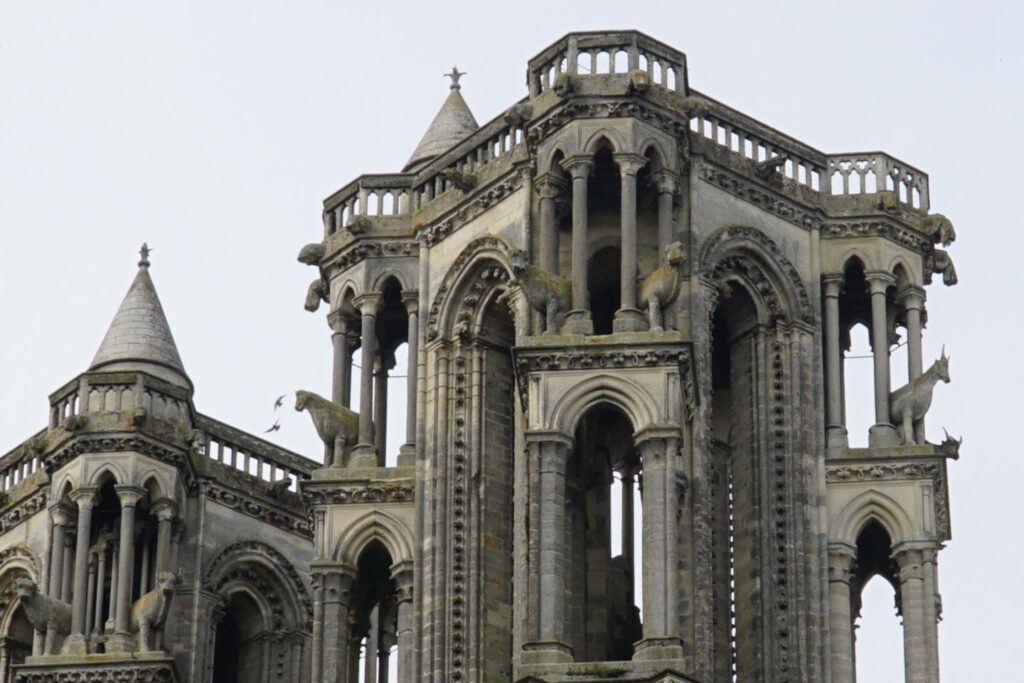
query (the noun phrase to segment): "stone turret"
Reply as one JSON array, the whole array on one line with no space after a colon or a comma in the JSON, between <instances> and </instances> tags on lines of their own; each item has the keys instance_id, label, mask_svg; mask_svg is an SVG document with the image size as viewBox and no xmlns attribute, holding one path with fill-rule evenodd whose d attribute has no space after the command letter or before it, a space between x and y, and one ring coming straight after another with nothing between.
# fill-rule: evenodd
<instances>
[{"instance_id":1,"label":"stone turret","mask_svg":"<svg viewBox=\"0 0 1024 683\"><path fill-rule=\"evenodd\" d=\"M465 74L458 71L457 67L453 67L453 72L447 75L452 78L449 95L435 117L404 168L403 172L416 171L431 159L446 151L478 129L479 125L460 92L459 78Z\"/></svg>"}]
</instances>

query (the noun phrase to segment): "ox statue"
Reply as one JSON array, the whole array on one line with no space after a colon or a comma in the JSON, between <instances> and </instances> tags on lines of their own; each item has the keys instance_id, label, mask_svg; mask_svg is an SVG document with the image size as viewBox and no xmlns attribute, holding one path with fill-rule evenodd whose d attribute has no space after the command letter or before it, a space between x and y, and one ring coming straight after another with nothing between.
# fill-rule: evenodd
<instances>
[{"instance_id":1,"label":"ox statue","mask_svg":"<svg viewBox=\"0 0 1024 683\"><path fill-rule=\"evenodd\" d=\"M40 593L38 585L30 579L25 578L17 581L15 588L29 621L37 631L46 632L51 625L60 639L70 633L71 625L71 606L67 603Z\"/></svg>"},{"instance_id":2,"label":"ox statue","mask_svg":"<svg viewBox=\"0 0 1024 683\"><path fill-rule=\"evenodd\" d=\"M571 293L571 283L567 280L526 262L526 252L516 251L511 256L510 263L515 280L514 284L519 286L531 307L545 314L545 334L558 334L566 312L570 309Z\"/></svg>"},{"instance_id":3,"label":"ox statue","mask_svg":"<svg viewBox=\"0 0 1024 683\"><path fill-rule=\"evenodd\" d=\"M902 425L903 437L906 444L915 443L913 427L914 422L924 417L930 407L934 386L940 380L946 383L950 382L948 359L943 346L941 357L923 374L890 394L890 419L894 425Z\"/></svg>"},{"instance_id":4,"label":"ox statue","mask_svg":"<svg viewBox=\"0 0 1024 683\"><path fill-rule=\"evenodd\" d=\"M167 615L170 599L179 578L173 573L169 572L161 572L157 577L157 586L142 596L132 604L130 618L130 628L133 633L138 633L138 652L149 652L156 648L155 644L151 644L151 635L162 626Z\"/></svg>"},{"instance_id":5,"label":"ox statue","mask_svg":"<svg viewBox=\"0 0 1024 683\"><path fill-rule=\"evenodd\" d=\"M641 285L639 300L640 307L648 309L649 324L651 331L663 331L662 309L673 301L678 294L680 281L679 272L685 261L685 255L681 241L667 245L665 256L666 262L650 274Z\"/></svg>"},{"instance_id":6,"label":"ox statue","mask_svg":"<svg viewBox=\"0 0 1024 683\"><path fill-rule=\"evenodd\" d=\"M295 411L308 411L318 434L324 443L327 454L324 465L340 467L344 465L349 447L355 445L358 439L359 414L324 398L313 392L298 390L296 394Z\"/></svg>"}]
</instances>

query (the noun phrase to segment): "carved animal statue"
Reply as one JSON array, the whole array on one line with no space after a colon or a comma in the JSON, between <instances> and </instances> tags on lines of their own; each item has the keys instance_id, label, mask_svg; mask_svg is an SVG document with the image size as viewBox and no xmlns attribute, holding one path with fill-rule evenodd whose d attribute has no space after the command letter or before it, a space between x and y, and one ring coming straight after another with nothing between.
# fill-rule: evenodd
<instances>
[{"instance_id":1,"label":"carved animal statue","mask_svg":"<svg viewBox=\"0 0 1024 683\"><path fill-rule=\"evenodd\" d=\"M878 207L879 209L888 213L898 213L899 209L899 196L896 192L889 190L884 190L877 193L879 202Z\"/></svg>"},{"instance_id":2,"label":"carved animal statue","mask_svg":"<svg viewBox=\"0 0 1024 683\"><path fill-rule=\"evenodd\" d=\"M156 587L140 597L132 604L130 619L130 628L133 633L138 633L138 651L145 652L151 651L156 646L151 644L151 637L154 631L161 627L167 615L170 599L178 579L175 574L168 572L162 572L157 576L158 583Z\"/></svg>"},{"instance_id":3,"label":"carved animal statue","mask_svg":"<svg viewBox=\"0 0 1024 683\"><path fill-rule=\"evenodd\" d=\"M630 75L630 90L637 92L644 92L650 88L650 78L645 70L635 70Z\"/></svg>"},{"instance_id":4,"label":"carved animal statue","mask_svg":"<svg viewBox=\"0 0 1024 683\"><path fill-rule=\"evenodd\" d=\"M521 102L509 108L504 115L504 121L508 124L514 126L520 126L530 120L533 114L533 109L531 105Z\"/></svg>"},{"instance_id":5,"label":"carved animal statue","mask_svg":"<svg viewBox=\"0 0 1024 683\"><path fill-rule=\"evenodd\" d=\"M38 585L30 579L21 579L15 583L16 590L29 621L36 630L45 632L51 623L59 636L65 636L70 633L71 625L71 605L65 602L39 593Z\"/></svg>"},{"instance_id":6,"label":"carved animal statue","mask_svg":"<svg viewBox=\"0 0 1024 683\"><path fill-rule=\"evenodd\" d=\"M578 91L579 87L578 79L571 74L563 73L556 77L555 81L552 87L553 90L559 97L564 98L574 92Z\"/></svg>"},{"instance_id":7,"label":"carved animal statue","mask_svg":"<svg viewBox=\"0 0 1024 683\"><path fill-rule=\"evenodd\" d=\"M654 331L663 331L662 309L673 301L678 294L680 277L679 273L685 260L685 255L682 242L673 242L666 247L665 262L645 279L641 286L639 297L640 306L647 309L650 329Z\"/></svg>"},{"instance_id":8,"label":"carved animal statue","mask_svg":"<svg viewBox=\"0 0 1024 683\"><path fill-rule=\"evenodd\" d=\"M941 249L935 249L932 267L933 272L942 274L944 285L951 286L957 284L958 279L952 259L946 251Z\"/></svg>"},{"instance_id":9,"label":"carved animal statue","mask_svg":"<svg viewBox=\"0 0 1024 683\"><path fill-rule=\"evenodd\" d=\"M358 437L359 414L324 398L313 392L298 390L296 394L295 411L308 410L318 434L323 441L330 458L327 462L343 462L348 452L348 447L356 444ZM340 457L335 456L340 452Z\"/></svg>"},{"instance_id":10,"label":"carved animal statue","mask_svg":"<svg viewBox=\"0 0 1024 683\"><path fill-rule=\"evenodd\" d=\"M282 497L290 488L292 481L290 477L287 477L268 484L266 488L266 493L271 497L277 499Z\"/></svg>"},{"instance_id":11,"label":"carved animal statue","mask_svg":"<svg viewBox=\"0 0 1024 683\"><path fill-rule=\"evenodd\" d=\"M462 172L454 168L448 168L441 171L441 177L449 181L460 191L467 192L474 188L477 182L476 176L472 174Z\"/></svg>"},{"instance_id":12,"label":"carved animal statue","mask_svg":"<svg viewBox=\"0 0 1024 683\"><path fill-rule=\"evenodd\" d=\"M526 252L518 251L512 254L510 262L516 284L520 287L529 304L535 309L545 314L545 334L556 334L560 328L563 319L571 304L571 282L526 262Z\"/></svg>"},{"instance_id":13,"label":"carved animal statue","mask_svg":"<svg viewBox=\"0 0 1024 683\"><path fill-rule=\"evenodd\" d=\"M942 214L934 213L925 217L922 222L923 229L932 236L934 242L942 244L945 247L950 245L956 238L956 232L950 220Z\"/></svg>"},{"instance_id":14,"label":"carved animal statue","mask_svg":"<svg viewBox=\"0 0 1024 683\"><path fill-rule=\"evenodd\" d=\"M304 305L305 310L311 312L315 312L319 307L321 301L327 301L327 293L326 284L322 278L319 278L310 283L307 293Z\"/></svg>"},{"instance_id":15,"label":"carved animal statue","mask_svg":"<svg viewBox=\"0 0 1024 683\"><path fill-rule=\"evenodd\" d=\"M890 417L893 425L901 425L905 443L915 443L913 429L913 422L924 417L930 407L934 386L940 380L946 383L950 382L948 364L949 358L945 355L944 346L941 357L933 363L931 367L920 376L890 394Z\"/></svg>"},{"instance_id":16,"label":"carved animal statue","mask_svg":"<svg viewBox=\"0 0 1024 683\"><path fill-rule=\"evenodd\" d=\"M944 452L947 456L955 460L959 459L959 450L964 438L955 439L950 436L947 430L943 427L946 439L939 445L940 450Z\"/></svg>"},{"instance_id":17,"label":"carved animal statue","mask_svg":"<svg viewBox=\"0 0 1024 683\"><path fill-rule=\"evenodd\" d=\"M346 227L351 234L356 235L363 234L370 231L374 228L374 222L366 216L361 215L354 218Z\"/></svg>"},{"instance_id":18,"label":"carved animal statue","mask_svg":"<svg viewBox=\"0 0 1024 683\"><path fill-rule=\"evenodd\" d=\"M311 243L304 246L300 251L297 260L301 263L309 265L319 265L325 253L325 246L323 242Z\"/></svg>"},{"instance_id":19,"label":"carved animal statue","mask_svg":"<svg viewBox=\"0 0 1024 683\"><path fill-rule=\"evenodd\" d=\"M785 164L790 158L785 155L781 155L764 160L758 163L755 169L755 175L764 180L781 180L781 173L785 166Z\"/></svg>"}]
</instances>

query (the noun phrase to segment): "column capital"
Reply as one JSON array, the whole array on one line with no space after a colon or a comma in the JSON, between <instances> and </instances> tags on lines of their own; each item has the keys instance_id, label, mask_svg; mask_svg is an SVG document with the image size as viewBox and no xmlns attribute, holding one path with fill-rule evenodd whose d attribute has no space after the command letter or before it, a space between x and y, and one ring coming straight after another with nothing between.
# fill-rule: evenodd
<instances>
[{"instance_id":1,"label":"column capital","mask_svg":"<svg viewBox=\"0 0 1024 683\"><path fill-rule=\"evenodd\" d=\"M634 445L640 447L655 440L659 441L678 440L682 437L682 428L677 424L669 422L663 423L653 423L644 427L636 432L634 436Z\"/></svg>"},{"instance_id":2,"label":"column capital","mask_svg":"<svg viewBox=\"0 0 1024 683\"><path fill-rule=\"evenodd\" d=\"M92 486L82 486L70 491L69 496L72 501L76 503L79 509L86 508L90 508L94 506L96 502L96 494L97 488Z\"/></svg>"},{"instance_id":3,"label":"column capital","mask_svg":"<svg viewBox=\"0 0 1024 683\"><path fill-rule=\"evenodd\" d=\"M147 494L144 489L132 486L125 486L117 485L115 489L122 507L135 507L140 500Z\"/></svg>"},{"instance_id":4,"label":"column capital","mask_svg":"<svg viewBox=\"0 0 1024 683\"><path fill-rule=\"evenodd\" d=\"M617 153L613 155L613 159L618 167L621 175L636 175L648 162L647 158L640 154L625 152L627 153Z\"/></svg>"},{"instance_id":5,"label":"column capital","mask_svg":"<svg viewBox=\"0 0 1024 683\"><path fill-rule=\"evenodd\" d=\"M574 445L574 439L568 435L558 430L542 430L536 429L534 430L525 430L524 435L527 444L536 443L555 443L570 448Z\"/></svg>"},{"instance_id":6,"label":"column capital","mask_svg":"<svg viewBox=\"0 0 1024 683\"><path fill-rule=\"evenodd\" d=\"M593 165L593 155L573 155L565 159L561 162L561 166L570 174L573 180L580 178L588 178Z\"/></svg>"},{"instance_id":7,"label":"column capital","mask_svg":"<svg viewBox=\"0 0 1024 683\"><path fill-rule=\"evenodd\" d=\"M411 602L413 595L413 563L407 560L392 565L390 569L392 578L395 584L397 594L396 598L398 602Z\"/></svg>"},{"instance_id":8,"label":"column capital","mask_svg":"<svg viewBox=\"0 0 1024 683\"><path fill-rule=\"evenodd\" d=\"M915 285L905 285L896 296L902 302L905 309L912 309L921 310L926 299L926 293L923 287Z\"/></svg>"},{"instance_id":9,"label":"column capital","mask_svg":"<svg viewBox=\"0 0 1024 683\"><path fill-rule=\"evenodd\" d=\"M825 297L830 298L837 298L842 291L845 283L845 275L842 273L828 273L821 276Z\"/></svg>"},{"instance_id":10,"label":"column capital","mask_svg":"<svg viewBox=\"0 0 1024 683\"><path fill-rule=\"evenodd\" d=\"M886 289L896 283L896 278L890 273L883 271L869 271L865 273L865 280L867 281L869 290L871 294L881 293L885 293Z\"/></svg>"},{"instance_id":11,"label":"column capital","mask_svg":"<svg viewBox=\"0 0 1024 683\"><path fill-rule=\"evenodd\" d=\"M371 292L373 293L365 293L357 297L353 300L353 304L359 309L362 315L376 315L383 301L383 296L379 293Z\"/></svg>"},{"instance_id":12,"label":"column capital","mask_svg":"<svg viewBox=\"0 0 1024 683\"><path fill-rule=\"evenodd\" d=\"M151 514L155 514L159 521L169 521L177 517L179 509L178 503L172 499L168 498L161 498L150 505L149 510Z\"/></svg>"},{"instance_id":13,"label":"column capital","mask_svg":"<svg viewBox=\"0 0 1024 683\"><path fill-rule=\"evenodd\" d=\"M413 315L418 314L419 304L419 294L417 290L402 291L401 300L406 309L407 315Z\"/></svg>"},{"instance_id":14,"label":"column capital","mask_svg":"<svg viewBox=\"0 0 1024 683\"><path fill-rule=\"evenodd\" d=\"M60 526L66 526L70 525L75 516L73 508L62 502L58 502L49 507L49 511L54 524Z\"/></svg>"},{"instance_id":15,"label":"column capital","mask_svg":"<svg viewBox=\"0 0 1024 683\"><path fill-rule=\"evenodd\" d=\"M547 172L537 176L534 181L534 186L538 196L542 199L553 199L563 192L567 188L567 183L563 176L551 172Z\"/></svg>"},{"instance_id":16,"label":"column capital","mask_svg":"<svg viewBox=\"0 0 1024 683\"><path fill-rule=\"evenodd\" d=\"M678 192L680 181L678 174L667 169L663 169L653 174L650 181L659 194L670 194L674 195Z\"/></svg>"},{"instance_id":17,"label":"column capital","mask_svg":"<svg viewBox=\"0 0 1024 683\"><path fill-rule=\"evenodd\" d=\"M829 544L828 551L828 579L831 583L836 581L849 584L852 578L853 571L856 563L856 550L846 544Z\"/></svg>"},{"instance_id":18,"label":"column capital","mask_svg":"<svg viewBox=\"0 0 1024 683\"><path fill-rule=\"evenodd\" d=\"M328 314L327 319L329 326L334 334L345 334L350 332L355 322L351 319L338 308Z\"/></svg>"}]
</instances>

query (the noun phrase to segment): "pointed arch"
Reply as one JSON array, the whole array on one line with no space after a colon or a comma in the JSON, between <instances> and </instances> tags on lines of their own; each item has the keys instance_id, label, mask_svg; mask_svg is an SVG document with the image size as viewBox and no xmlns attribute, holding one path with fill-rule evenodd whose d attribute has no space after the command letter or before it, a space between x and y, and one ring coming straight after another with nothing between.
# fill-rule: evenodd
<instances>
[{"instance_id":1,"label":"pointed arch","mask_svg":"<svg viewBox=\"0 0 1024 683\"><path fill-rule=\"evenodd\" d=\"M353 522L339 537L332 552L332 558L356 566L361 553L374 541L380 542L390 555L393 564L413 560L413 541L411 533L403 522L394 516L382 510L377 509L368 512Z\"/></svg>"},{"instance_id":2,"label":"pointed arch","mask_svg":"<svg viewBox=\"0 0 1024 683\"><path fill-rule=\"evenodd\" d=\"M838 260L839 266L839 272L844 273L850 268L859 266L862 271L872 270L868 265L874 262L862 251L855 247L851 247L843 253Z\"/></svg>"},{"instance_id":3,"label":"pointed arch","mask_svg":"<svg viewBox=\"0 0 1024 683\"><path fill-rule=\"evenodd\" d=\"M645 427L662 421L658 404L642 386L621 377L607 374L600 374L586 379L575 386L563 395L553 407L546 428L570 435L574 433L577 424L582 416L593 406L603 403L619 409L632 423L634 431L638 431Z\"/></svg>"},{"instance_id":4,"label":"pointed arch","mask_svg":"<svg viewBox=\"0 0 1024 683\"><path fill-rule=\"evenodd\" d=\"M832 520L829 530L829 541L838 541L856 547L857 539L863 529L873 521L881 525L889 536L894 547L903 542L914 540L914 526L909 515L897 501L877 489L872 489L863 492L848 502Z\"/></svg>"},{"instance_id":5,"label":"pointed arch","mask_svg":"<svg viewBox=\"0 0 1024 683\"><path fill-rule=\"evenodd\" d=\"M400 271L388 269L383 272L378 274L370 291L377 292L381 292L386 284L388 280L395 280L402 292L411 291L412 288L406 275Z\"/></svg>"},{"instance_id":6,"label":"pointed arch","mask_svg":"<svg viewBox=\"0 0 1024 683\"><path fill-rule=\"evenodd\" d=\"M339 310L346 306L346 302L351 306L350 302L361 294L361 288L350 276L338 285L331 288L335 291L335 295L332 299L331 310Z\"/></svg>"},{"instance_id":7,"label":"pointed arch","mask_svg":"<svg viewBox=\"0 0 1024 683\"><path fill-rule=\"evenodd\" d=\"M426 321L426 339L430 341L442 335L448 337L456 334L458 323L472 319L480 300L478 291L475 297L470 294L474 284L483 283L491 287L504 288L511 278L510 255L514 249L505 239L492 235L485 235L471 241L453 262L433 299Z\"/></svg>"},{"instance_id":8,"label":"pointed arch","mask_svg":"<svg viewBox=\"0 0 1024 683\"><path fill-rule=\"evenodd\" d=\"M118 462L108 461L95 471L88 481L88 485L98 487L104 483L105 478L109 477L113 479L115 485L127 485L132 483L126 472Z\"/></svg>"},{"instance_id":9,"label":"pointed arch","mask_svg":"<svg viewBox=\"0 0 1024 683\"><path fill-rule=\"evenodd\" d=\"M602 143L607 143L613 153L617 153L627 151L628 147L621 134L613 128L603 126L592 133L587 139L582 147L582 153L590 155L596 154L602 147Z\"/></svg>"}]
</instances>

